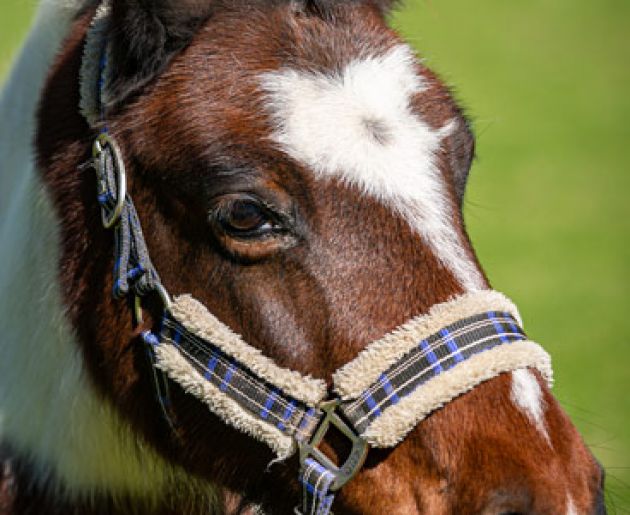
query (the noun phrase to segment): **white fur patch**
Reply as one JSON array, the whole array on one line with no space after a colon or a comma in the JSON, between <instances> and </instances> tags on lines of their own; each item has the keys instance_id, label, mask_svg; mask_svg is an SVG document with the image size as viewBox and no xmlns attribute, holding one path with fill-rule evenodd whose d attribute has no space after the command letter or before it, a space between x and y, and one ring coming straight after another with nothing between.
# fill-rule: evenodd
<instances>
[{"instance_id":1,"label":"white fur patch","mask_svg":"<svg viewBox=\"0 0 630 515\"><path fill-rule=\"evenodd\" d=\"M80 349L63 310L58 279L59 244L57 231L58 225L51 203L34 167L33 135L35 128L35 110L46 73L80 1L60 1L46 0L40 8L36 24L0 98L0 162L2 166L0 177L0 400L0 442L6 442L33 461L35 477L30 478L36 483L71 496L88 496L97 491L141 496L149 500L157 500L173 482L183 488L196 487L210 498L214 498L214 489L209 485L200 486L183 471L170 465L153 451L118 415L115 409L97 395L86 371ZM53 474L57 481L53 483L50 479Z\"/></svg>"},{"instance_id":2,"label":"white fur patch","mask_svg":"<svg viewBox=\"0 0 630 515\"><path fill-rule=\"evenodd\" d=\"M520 369L512 372L512 384L511 397L513 401L534 423L538 429L545 437L549 442L549 437L545 426L544 413L545 408L540 385L531 371L527 369Z\"/></svg>"},{"instance_id":3,"label":"white fur patch","mask_svg":"<svg viewBox=\"0 0 630 515\"><path fill-rule=\"evenodd\" d=\"M51 472L61 481L59 487L73 495L81 495L95 490L139 495L150 498L158 496L174 478L176 471L143 442L118 416L112 407L95 393L84 365L82 353L63 312L57 276L58 249L56 220L46 193L38 183L35 170L22 170L21 188L13 191L13 203L0 230L0 239L4 242L0 272L0 325L2 329L2 340L0 344L0 439L9 443L34 461L38 482L48 485Z\"/></svg>"},{"instance_id":4,"label":"white fur patch","mask_svg":"<svg viewBox=\"0 0 630 515\"><path fill-rule=\"evenodd\" d=\"M41 90L50 65L73 17L84 0L43 0L39 8L33 28L12 69L0 94L1 115L0 120L0 220L5 220L4 214L9 205L14 190L19 187L17 183L22 176L25 166L32 161L32 149L30 143L35 130L35 111Z\"/></svg>"},{"instance_id":5,"label":"white fur patch","mask_svg":"<svg viewBox=\"0 0 630 515\"><path fill-rule=\"evenodd\" d=\"M384 203L404 218L433 249L437 257L455 276L466 290L483 289L484 282L475 265L467 254L453 224L453 217L436 160L442 139L452 130L452 122L435 131L410 109L410 100L425 89L423 78L416 73L416 59L408 46L400 45L381 56L374 56L352 62L339 74L328 75L286 68L265 74L260 79L275 126L272 138L288 155L307 166L320 178L335 177Z\"/></svg>"},{"instance_id":6,"label":"white fur patch","mask_svg":"<svg viewBox=\"0 0 630 515\"><path fill-rule=\"evenodd\" d=\"M572 496L569 494L567 494L567 504L566 515L578 515L578 512L575 506Z\"/></svg>"}]
</instances>

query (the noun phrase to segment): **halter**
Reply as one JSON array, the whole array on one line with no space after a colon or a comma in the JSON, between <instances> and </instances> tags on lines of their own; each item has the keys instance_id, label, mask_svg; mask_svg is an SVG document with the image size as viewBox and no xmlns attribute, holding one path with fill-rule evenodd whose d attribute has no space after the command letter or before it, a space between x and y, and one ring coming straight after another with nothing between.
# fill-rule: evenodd
<instances>
[{"instance_id":1,"label":"halter","mask_svg":"<svg viewBox=\"0 0 630 515\"><path fill-rule=\"evenodd\" d=\"M279 366L236 334L189 294L171 298L151 261L134 203L126 190L126 175L122 151L104 125L108 75L108 48L106 36L109 20L109 3L105 0L99 7L87 36L81 73L81 111L92 128L102 127L94 143L92 163L97 177L97 199L102 211L103 226L115 232L114 298L133 298L136 324L142 321L141 298L157 292L165 309L156 327L142 333L153 371L158 401L168 423L177 430L170 406L169 382L174 382L201 401L225 423L269 446L280 461L298 452L303 499L297 514L324 515L330 513L335 493L361 469L370 447L390 448L396 446L424 418L458 396L501 373L535 366L551 385L552 377L550 358L540 346L526 339L516 307L502 294L489 290L465 294L432 307L427 314L418 316L377 341L370 343L358 356L333 374L333 391L329 395L325 382ZM349 440L352 448L343 462L336 464L318 448L332 425Z\"/></svg>"}]
</instances>

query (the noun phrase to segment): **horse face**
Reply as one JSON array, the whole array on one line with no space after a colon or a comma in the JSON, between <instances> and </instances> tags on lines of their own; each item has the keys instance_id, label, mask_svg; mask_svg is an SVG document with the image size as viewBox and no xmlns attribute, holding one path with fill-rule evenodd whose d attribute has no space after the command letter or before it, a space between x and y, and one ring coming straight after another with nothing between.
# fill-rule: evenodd
<instances>
[{"instance_id":1,"label":"horse face","mask_svg":"<svg viewBox=\"0 0 630 515\"><path fill-rule=\"evenodd\" d=\"M130 177L130 187L156 268L171 293L191 293L224 322L280 365L326 379L372 341L455 294L488 287L463 228L461 203L474 145L468 125L445 87L384 24L381 7L365 1L338 5L265 2L206 6L200 2L187 2L176 12L167 1L151 6L114 2L114 75L108 125L121 144ZM523 370L488 381L428 417L393 451L372 450L365 467L340 493L334 509L342 513L593 513L601 488L601 471L537 373ZM81 38L70 40L51 77L42 106L38 145L45 178L53 189L65 234L62 264L67 302L95 381L133 425L170 460L203 477L221 483L246 501L259 501L275 513L289 512L296 503L295 461L275 465L267 475L262 472L273 457L266 448L228 428L197 401L174 386L173 409L180 428L176 440L160 417L147 364L134 338L126 305L110 300L111 237L101 228L92 185L66 179L67 169L86 158L85 126L78 116L62 130L54 113L77 110L66 83L80 62ZM102 257L86 263L87 248ZM339 450L333 441L324 443L332 455ZM88 17L77 23L84 33Z\"/></svg>"}]
</instances>

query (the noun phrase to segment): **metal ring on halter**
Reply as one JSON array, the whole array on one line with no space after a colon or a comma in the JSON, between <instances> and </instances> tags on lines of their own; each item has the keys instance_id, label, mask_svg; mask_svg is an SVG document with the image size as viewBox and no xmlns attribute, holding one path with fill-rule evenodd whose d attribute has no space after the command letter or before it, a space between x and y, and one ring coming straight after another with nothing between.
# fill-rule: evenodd
<instances>
[{"instance_id":1,"label":"metal ring on halter","mask_svg":"<svg viewBox=\"0 0 630 515\"><path fill-rule=\"evenodd\" d=\"M108 217L104 209L101 210L103 226L107 229L111 228L120 218L126 198L126 175L125 168L120 149L114 140L106 133L101 133L96 139L93 145L92 154L95 160L99 158L106 146L110 146L113 150L112 154L115 161L115 166L117 173L116 181L117 185L116 205ZM104 171L99 168L98 163L95 163L95 168L97 172L99 183L99 189L106 191Z\"/></svg>"},{"instance_id":2,"label":"metal ring on halter","mask_svg":"<svg viewBox=\"0 0 630 515\"><path fill-rule=\"evenodd\" d=\"M171 307L172 303L170 296L167 291L161 283L158 283L155 287L155 291L159 296L162 302L165 311L169 311ZM134 295L134 314L136 326L143 322L141 299L140 295Z\"/></svg>"}]
</instances>

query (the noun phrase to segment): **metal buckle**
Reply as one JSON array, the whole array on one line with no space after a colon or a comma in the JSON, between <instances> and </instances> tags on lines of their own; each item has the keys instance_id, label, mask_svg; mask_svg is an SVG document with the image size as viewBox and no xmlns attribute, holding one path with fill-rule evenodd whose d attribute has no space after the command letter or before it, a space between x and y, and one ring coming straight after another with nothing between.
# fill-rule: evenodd
<instances>
[{"instance_id":1,"label":"metal buckle","mask_svg":"<svg viewBox=\"0 0 630 515\"><path fill-rule=\"evenodd\" d=\"M111 148L117 175L116 179L117 185L116 205L110 215L108 216L104 208L101 209L102 220L103 226L107 229L111 228L119 219L123 209L126 197L126 175L125 168L120 149L112 137L105 133L100 133L93 144L92 155L94 159L94 167L97 177L98 194L101 195L108 193L108 188L104 170L102 169L99 158L108 146Z\"/></svg>"},{"instance_id":2,"label":"metal buckle","mask_svg":"<svg viewBox=\"0 0 630 515\"><path fill-rule=\"evenodd\" d=\"M163 303L163 307L165 311L170 311L172 305L172 301L170 295L161 283L156 284L155 291L158 295ZM134 320L136 325L143 324L142 304L141 305L142 300L140 296L134 294Z\"/></svg>"},{"instance_id":3,"label":"metal buckle","mask_svg":"<svg viewBox=\"0 0 630 515\"><path fill-rule=\"evenodd\" d=\"M341 401L338 399L321 403L319 407L325 414L317 429L308 443L299 443L300 466L304 468L306 459L310 457L314 459L334 475L334 480L331 485L330 491L337 491L355 476L363 465L369 449L367 442L360 437L349 425L340 418L336 411ZM335 465L318 447L326 435L331 424L341 431L352 443L352 448L345 462L339 466Z\"/></svg>"}]
</instances>

